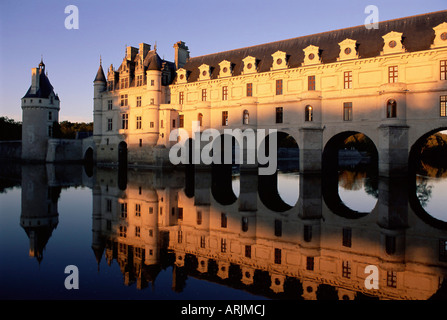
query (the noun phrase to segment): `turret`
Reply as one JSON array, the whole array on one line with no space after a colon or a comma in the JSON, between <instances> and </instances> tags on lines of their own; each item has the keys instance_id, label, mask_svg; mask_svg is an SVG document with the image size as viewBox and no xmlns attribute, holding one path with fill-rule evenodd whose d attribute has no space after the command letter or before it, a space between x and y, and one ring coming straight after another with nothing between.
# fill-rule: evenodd
<instances>
[{"instance_id":1,"label":"turret","mask_svg":"<svg viewBox=\"0 0 447 320\"><path fill-rule=\"evenodd\" d=\"M99 143L102 127L102 92L106 90L107 83L105 75L102 66L102 62L100 58L100 65L97 72L96 76L93 82L94 84L94 124L94 137L96 142Z\"/></svg>"},{"instance_id":2,"label":"turret","mask_svg":"<svg viewBox=\"0 0 447 320\"><path fill-rule=\"evenodd\" d=\"M58 121L58 117L60 108L60 101L58 95L54 93L53 88L45 72L45 65L42 59L37 68L32 68L31 85L21 101L22 107L22 159L29 161L38 161L42 162L46 160L48 144L48 140L53 137L53 124Z\"/></svg>"}]
</instances>

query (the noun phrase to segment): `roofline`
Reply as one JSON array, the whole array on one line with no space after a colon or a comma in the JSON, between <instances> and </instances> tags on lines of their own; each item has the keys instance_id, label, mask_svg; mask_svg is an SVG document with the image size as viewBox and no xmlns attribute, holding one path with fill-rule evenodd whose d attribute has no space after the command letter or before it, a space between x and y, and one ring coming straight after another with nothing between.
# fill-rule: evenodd
<instances>
[{"instance_id":1,"label":"roofline","mask_svg":"<svg viewBox=\"0 0 447 320\"><path fill-rule=\"evenodd\" d=\"M302 38L316 36L328 33L336 32L363 27L364 25L355 26L343 28L331 30L321 32L302 36L289 38L275 41L258 44L250 46L237 48L203 55L192 57L189 59L191 60L213 55L230 52L238 50L243 50L256 47L261 46L278 43ZM435 14L444 12L447 13L447 10L440 10L438 11L424 13L415 15L392 19L379 22L379 25L382 24L400 20L408 19L422 16L427 15Z\"/></svg>"}]
</instances>

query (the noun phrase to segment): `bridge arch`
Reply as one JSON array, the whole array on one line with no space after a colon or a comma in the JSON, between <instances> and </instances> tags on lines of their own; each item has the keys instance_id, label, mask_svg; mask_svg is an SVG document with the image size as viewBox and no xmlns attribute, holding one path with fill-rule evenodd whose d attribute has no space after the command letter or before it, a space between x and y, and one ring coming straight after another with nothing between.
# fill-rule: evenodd
<instances>
[{"instance_id":1,"label":"bridge arch","mask_svg":"<svg viewBox=\"0 0 447 320\"><path fill-rule=\"evenodd\" d=\"M265 141L268 150L269 140L271 138L277 138L277 169L272 175L259 175L258 180L258 194L261 201L268 209L277 212L283 212L293 208L293 205L285 202L279 191L278 171L284 172L299 171L299 147L295 138L289 133L282 131L277 131L276 133L272 133L266 136ZM298 201L298 197L299 189L297 185L296 194L297 192L297 199L295 205ZM292 189L288 192L294 192Z\"/></svg>"},{"instance_id":2,"label":"bridge arch","mask_svg":"<svg viewBox=\"0 0 447 320\"><path fill-rule=\"evenodd\" d=\"M411 146L408 158L409 174L410 179L409 194L409 203L411 208L420 219L429 225L437 229L447 230L447 221L438 219L434 214L427 212L418 196L418 191L421 192L421 187L426 191L430 189L425 189L423 184L418 183L418 177L420 174L424 175L432 171L431 175L438 177L443 175L444 170L447 170L447 158L443 155L435 155L434 157L426 156L422 151L428 140L428 138L439 132L447 130L447 126L444 127L437 127L427 132L418 138Z\"/></svg>"},{"instance_id":3,"label":"bridge arch","mask_svg":"<svg viewBox=\"0 0 447 320\"><path fill-rule=\"evenodd\" d=\"M377 202L370 211L352 209L345 204L341 199L339 185L340 174L344 174L344 170L339 171L342 168L355 168L362 173L361 177L365 179L365 183L368 182L370 193L377 199L377 193L373 191L378 189L378 151L376 145L366 134L356 131L344 131L333 136L326 144L323 151L322 160L323 173L322 190L323 199L328 207L334 214L347 218L355 219L366 216L373 211L377 204ZM359 178L354 175L350 178Z\"/></svg>"}]
</instances>

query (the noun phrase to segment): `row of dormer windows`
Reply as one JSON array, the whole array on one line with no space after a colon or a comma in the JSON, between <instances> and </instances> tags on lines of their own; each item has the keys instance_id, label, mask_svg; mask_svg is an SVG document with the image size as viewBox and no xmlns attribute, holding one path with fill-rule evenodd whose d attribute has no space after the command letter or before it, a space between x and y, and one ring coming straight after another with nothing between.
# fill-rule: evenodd
<instances>
[{"instance_id":1,"label":"row of dormer windows","mask_svg":"<svg viewBox=\"0 0 447 320\"><path fill-rule=\"evenodd\" d=\"M353 89L353 76L352 71L343 71L343 89ZM399 78L398 75L398 66L388 66L388 83L397 83ZM441 60L440 63L440 80L447 80L447 60ZM307 90L312 91L316 90L316 79L314 75L312 75L307 77ZM283 79L277 79L275 85L275 95L283 95ZM253 97L253 83L246 83L246 97ZM228 100L228 93L229 89L228 86L222 86L222 93L221 97L222 101ZM207 89L202 89L201 94L201 101L207 101L208 98ZM179 104L184 104L184 93L182 90L179 94Z\"/></svg>"}]
</instances>

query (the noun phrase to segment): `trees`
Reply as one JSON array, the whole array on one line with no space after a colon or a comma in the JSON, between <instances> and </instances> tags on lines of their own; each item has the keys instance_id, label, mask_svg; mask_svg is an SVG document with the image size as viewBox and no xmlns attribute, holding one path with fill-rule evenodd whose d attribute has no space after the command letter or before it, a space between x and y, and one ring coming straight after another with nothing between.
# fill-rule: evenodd
<instances>
[{"instance_id":1,"label":"trees","mask_svg":"<svg viewBox=\"0 0 447 320\"><path fill-rule=\"evenodd\" d=\"M2 141L21 140L22 132L22 124L21 122L17 122L12 119L10 119L7 117L0 117L0 140Z\"/></svg>"}]
</instances>

